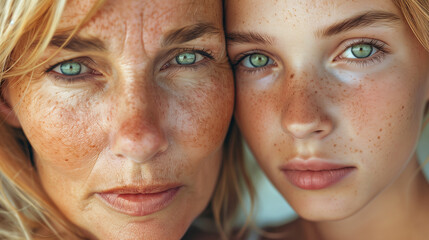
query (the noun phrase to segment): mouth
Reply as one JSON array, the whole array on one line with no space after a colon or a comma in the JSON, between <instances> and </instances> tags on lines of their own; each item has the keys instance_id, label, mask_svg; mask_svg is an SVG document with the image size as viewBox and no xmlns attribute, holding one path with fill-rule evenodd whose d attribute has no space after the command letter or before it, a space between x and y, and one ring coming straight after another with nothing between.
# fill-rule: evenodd
<instances>
[{"instance_id":1,"label":"mouth","mask_svg":"<svg viewBox=\"0 0 429 240\"><path fill-rule=\"evenodd\" d=\"M328 161L319 159L313 159L305 160L299 159L301 160L293 160L279 169L285 174L286 178L290 183L299 188L306 190L317 190L327 188L341 181L355 170L358 168L352 166L348 166L332 163Z\"/></svg>"},{"instance_id":2,"label":"mouth","mask_svg":"<svg viewBox=\"0 0 429 240\"><path fill-rule=\"evenodd\" d=\"M132 216L147 216L162 210L170 205L173 201L182 187L181 185L162 185L164 186L159 186L147 188L131 187L121 187L97 193L96 194L99 198L103 202L112 209L120 213Z\"/></svg>"}]
</instances>

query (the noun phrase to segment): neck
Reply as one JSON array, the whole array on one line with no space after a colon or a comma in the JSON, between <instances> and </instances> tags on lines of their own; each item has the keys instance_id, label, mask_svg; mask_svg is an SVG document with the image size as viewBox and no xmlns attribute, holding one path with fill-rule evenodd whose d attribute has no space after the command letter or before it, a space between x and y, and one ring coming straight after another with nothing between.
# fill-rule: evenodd
<instances>
[{"instance_id":1,"label":"neck","mask_svg":"<svg viewBox=\"0 0 429 240\"><path fill-rule=\"evenodd\" d=\"M395 182L382 192L365 207L355 214L345 219L336 221L316 222L312 222L301 219L299 222L306 239L311 240L316 239L332 240L349 239L349 240L360 239L426 239L429 234L427 226L427 222L429 222L429 187L425 178L421 171L416 155L410 162L404 171Z\"/></svg>"}]
</instances>

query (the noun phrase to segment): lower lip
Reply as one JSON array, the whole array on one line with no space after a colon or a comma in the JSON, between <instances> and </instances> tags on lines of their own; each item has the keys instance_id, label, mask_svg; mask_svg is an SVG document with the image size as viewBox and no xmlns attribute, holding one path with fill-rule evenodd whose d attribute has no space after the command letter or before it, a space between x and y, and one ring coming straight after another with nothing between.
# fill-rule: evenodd
<instances>
[{"instance_id":1,"label":"lower lip","mask_svg":"<svg viewBox=\"0 0 429 240\"><path fill-rule=\"evenodd\" d=\"M350 173L356 169L353 167L349 167L345 168L335 169L314 171L308 170L287 170L289 169L282 170L286 176L287 179L294 185L299 188L307 190L314 190L323 189L328 187L337 183L350 174Z\"/></svg>"},{"instance_id":2,"label":"lower lip","mask_svg":"<svg viewBox=\"0 0 429 240\"><path fill-rule=\"evenodd\" d=\"M174 199L181 187L177 187L162 192L145 194L126 194L104 193L98 193L97 195L101 197L102 201L115 210L121 213L132 216L146 216L157 212L167 207Z\"/></svg>"}]
</instances>

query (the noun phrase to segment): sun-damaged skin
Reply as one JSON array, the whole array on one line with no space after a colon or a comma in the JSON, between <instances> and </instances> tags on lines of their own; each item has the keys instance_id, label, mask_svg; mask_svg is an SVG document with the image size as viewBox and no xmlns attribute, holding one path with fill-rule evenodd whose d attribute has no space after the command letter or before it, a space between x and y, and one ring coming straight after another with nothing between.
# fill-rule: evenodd
<instances>
[{"instance_id":1,"label":"sun-damaged skin","mask_svg":"<svg viewBox=\"0 0 429 240\"><path fill-rule=\"evenodd\" d=\"M308 239L368 239L421 239L423 223L428 220L428 188L423 176L419 173L415 150L422 124L425 106L429 96L429 54L418 42L397 8L391 0L335 0L293 0L275 1L235 0L226 2L226 24L228 52L234 66L237 90L235 116L241 131L261 167L275 186L302 218L314 223L311 230L307 229ZM323 36L326 28L368 11L389 13L389 20L379 20ZM352 45L362 42L375 45L374 54L366 59L352 59L346 50ZM270 58L265 66L253 69L246 57L255 53L262 54ZM322 172L319 165L345 166L348 172ZM402 230L403 235L386 229ZM374 232L374 226L380 230L381 236Z\"/></svg>"},{"instance_id":2,"label":"sun-damaged skin","mask_svg":"<svg viewBox=\"0 0 429 240\"><path fill-rule=\"evenodd\" d=\"M216 0L200 1L187 0L145 1L136 0L118 1L108 0L77 34L82 39L99 39L105 47L105 51L94 49L79 52L63 49L45 65L35 70L31 81L28 77L20 82L8 82L5 94L16 115L20 125L24 131L33 149L36 166L45 190L65 216L82 229L93 239L180 239L191 223L207 205L214 189L221 164L222 145L233 112L234 90L232 75L227 58L222 23L222 3ZM77 0L68 2L59 26L59 30L67 30L79 23L93 5L92 1ZM185 42L165 42L167 35L179 29L201 23L212 25L212 31ZM67 77L58 71L58 63L73 59L86 65L90 70L77 76ZM175 57L184 51L198 54L197 61L190 65L178 65ZM51 45L42 60L47 59L58 49Z\"/></svg>"}]
</instances>

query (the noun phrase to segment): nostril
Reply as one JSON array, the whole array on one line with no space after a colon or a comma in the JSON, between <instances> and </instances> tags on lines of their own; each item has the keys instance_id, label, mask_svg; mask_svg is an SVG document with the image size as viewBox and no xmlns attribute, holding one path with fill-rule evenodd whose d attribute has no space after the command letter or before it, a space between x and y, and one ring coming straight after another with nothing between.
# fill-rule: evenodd
<instances>
[{"instance_id":1,"label":"nostril","mask_svg":"<svg viewBox=\"0 0 429 240\"><path fill-rule=\"evenodd\" d=\"M323 130L317 130L314 132L318 134L323 132Z\"/></svg>"}]
</instances>

